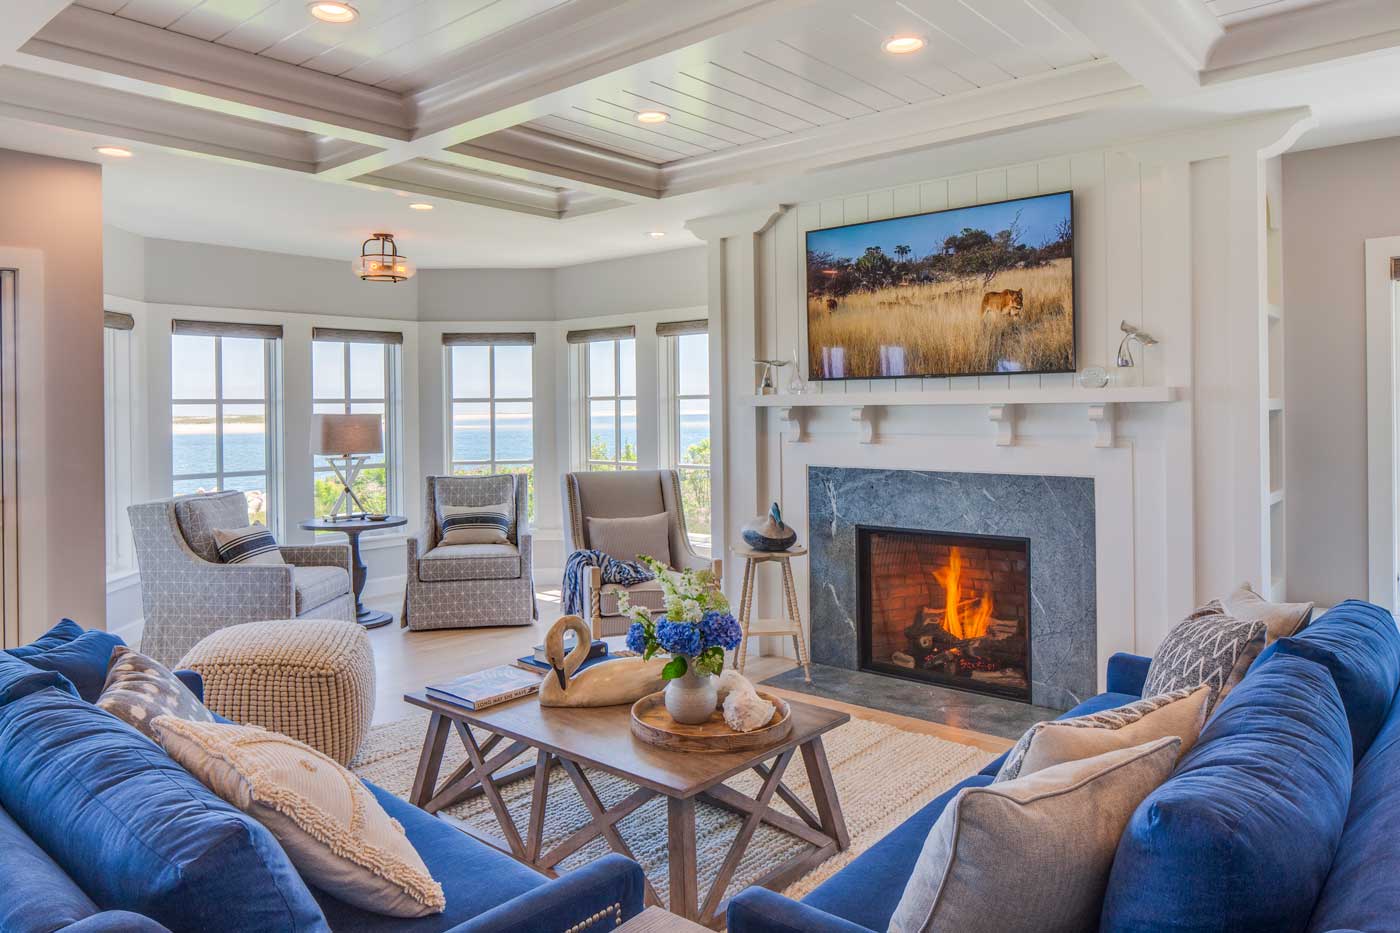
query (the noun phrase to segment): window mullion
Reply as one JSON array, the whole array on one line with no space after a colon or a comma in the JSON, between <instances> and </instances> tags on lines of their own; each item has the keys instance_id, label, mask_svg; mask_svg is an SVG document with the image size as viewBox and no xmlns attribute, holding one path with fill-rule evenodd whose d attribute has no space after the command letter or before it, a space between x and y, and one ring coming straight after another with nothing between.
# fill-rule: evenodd
<instances>
[{"instance_id":1,"label":"window mullion","mask_svg":"<svg viewBox=\"0 0 1400 933\"><path fill-rule=\"evenodd\" d=\"M214 337L214 344L214 392L215 448L215 485L222 492L224 485L223 430L223 422L222 351L222 337Z\"/></svg>"}]
</instances>

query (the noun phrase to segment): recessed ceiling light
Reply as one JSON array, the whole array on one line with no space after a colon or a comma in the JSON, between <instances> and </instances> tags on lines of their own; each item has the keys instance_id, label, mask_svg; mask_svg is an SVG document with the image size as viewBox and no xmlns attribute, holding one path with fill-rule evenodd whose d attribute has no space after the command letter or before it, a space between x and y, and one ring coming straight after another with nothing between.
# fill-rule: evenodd
<instances>
[{"instance_id":1,"label":"recessed ceiling light","mask_svg":"<svg viewBox=\"0 0 1400 933\"><path fill-rule=\"evenodd\" d=\"M94 151L101 155L116 158L129 158L133 155L132 151L124 147L112 145L101 145L94 147Z\"/></svg>"},{"instance_id":2,"label":"recessed ceiling light","mask_svg":"<svg viewBox=\"0 0 1400 933\"><path fill-rule=\"evenodd\" d=\"M415 202L408 204L409 208L418 211L430 211L434 209L434 204L423 202Z\"/></svg>"},{"instance_id":3,"label":"recessed ceiling light","mask_svg":"<svg viewBox=\"0 0 1400 933\"><path fill-rule=\"evenodd\" d=\"M897 35L886 39L882 46L883 50L888 53L898 55L908 54L919 51L925 47L926 41L922 36L914 35Z\"/></svg>"},{"instance_id":4,"label":"recessed ceiling light","mask_svg":"<svg viewBox=\"0 0 1400 933\"><path fill-rule=\"evenodd\" d=\"M663 231L650 231L648 235L654 239L660 239L665 237L666 233Z\"/></svg>"},{"instance_id":5,"label":"recessed ceiling light","mask_svg":"<svg viewBox=\"0 0 1400 933\"><path fill-rule=\"evenodd\" d=\"M636 113L636 120L641 123L648 124L657 124L666 122L669 118L669 114L663 111L655 110L644 110Z\"/></svg>"},{"instance_id":6,"label":"recessed ceiling light","mask_svg":"<svg viewBox=\"0 0 1400 933\"><path fill-rule=\"evenodd\" d=\"M323 22L335 24L346 24L355 21L358 16L358 12L350 3L338 2L330 2L330 0L318 0L307 5L310 15Z\"/></svg>"}]
</instances>

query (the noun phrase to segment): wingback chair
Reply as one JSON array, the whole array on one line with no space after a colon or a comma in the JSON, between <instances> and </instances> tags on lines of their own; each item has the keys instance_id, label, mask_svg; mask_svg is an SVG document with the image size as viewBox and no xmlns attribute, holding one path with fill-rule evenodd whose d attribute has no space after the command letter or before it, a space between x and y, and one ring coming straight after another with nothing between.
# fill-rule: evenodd
<instances>
[{"instance_id":1,"label":"wingback chair","mask_svg":"<svg viewBox=\"0 0 1400 933\"><path fill-rule=\"evenodd\" d=\"M563 496L566 520L564 529L566 554L595 547L588 535L588 519L649 517L665 512L667 516L669 553L649 555L667 561L672 570L712 569L718 580L722 567L721 561L709 561L693 550L687 532L678 473L674 470L589 472L566 473L563 480ZM619 594L625 590L632 604L658 613L664 608L660 584L653 580L627 587L616 584L602 584L600 568L592 567L584 576L585 585L584 606L590 617L595 638L625 634L630 623L619 608ZM616 558L630 561L636 554L610 554Z\"/></svg>"},{"instance_id":2,"label":"wingback chair","mask_svg":"<svg viewBox=\"0 0 1400 933\"><path fill-rule=\"evenodd\" d=\"M533 538L528 515L528 480L517 473L482 476L430 476L426 479L424 528L407 542L407 583L402 624L413 630L531 624L538 617L533 576ZM514 504L505 544L440 545L441 532L437 514L439 502L445 506L487 506L504 502Z\"/></svg>"},{"instance_id":3,"label":"wingback chair","mask_svg":"<svg viewBox=\"0 0 1400 933\"><path fill-rule=\"evenodd\" d=\"M286 566L220 563L212 531L248 527L248 507L243 491L228 491L179 497L129 507L145 617L141 651L169 667L175 667L188 650L208 634L234 624L253 621L305 618L355 620L355 603L351 588L350 548L344 544L281 546L280 551Z\"/></svg>"}]
</instances>

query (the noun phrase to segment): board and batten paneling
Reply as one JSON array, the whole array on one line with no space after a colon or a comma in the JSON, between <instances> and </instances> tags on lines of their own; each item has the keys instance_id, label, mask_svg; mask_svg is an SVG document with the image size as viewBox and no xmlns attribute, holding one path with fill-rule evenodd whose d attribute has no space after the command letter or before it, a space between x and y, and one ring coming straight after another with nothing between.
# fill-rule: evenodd
<instances>
[{"instance_id":1,"label":"board and batten paneling","mask_svg":"<svg viewBox=\"0 0 1400 933\"><path fill-rule=\"evenodd\" d=\"M1179 230L1183 219L1175 216L1188 180L1170 164L1143 163L1132 150L1111 150L1084 153L801 204L784 214L764 236L774 279L764 291L764 353L789 359L794 350L807 374L805 235L811 230L1070 190L1074 192L1076 369L1098 364L1112 371L1124 320L1160 336L1180 335L1180 310L1185 307L1179 282L1163 281L1161 263L1145 262L1146 250L1165 250L1167 234ZM1074 386L1074 374L1065 374L851 380L813 383L810 392L855 393L874 391L934 391L951 389L1062 388ZM1161 346L1136 355L1141 384L1163 384L1170 368ZM1144 219L1144 206L1155 216Z\"/></svg>"}]
</instances>

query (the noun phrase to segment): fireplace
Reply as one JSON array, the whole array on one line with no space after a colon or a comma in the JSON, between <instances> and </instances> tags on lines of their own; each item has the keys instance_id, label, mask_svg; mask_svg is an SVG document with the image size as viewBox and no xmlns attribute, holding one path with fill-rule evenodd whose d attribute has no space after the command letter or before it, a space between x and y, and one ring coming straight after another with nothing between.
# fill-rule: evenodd
<instances>
[{"instance_id":1,"label":"fireplace","mask_svg":"<svg viewBox=\"0 0 1400 933\"><path fill-rule=\"evenodd\" d=\"M1030 580L1029 539L857 525L859 667L864 670L954 688L1031 702Z\"/></svg>"}]
</instances>

